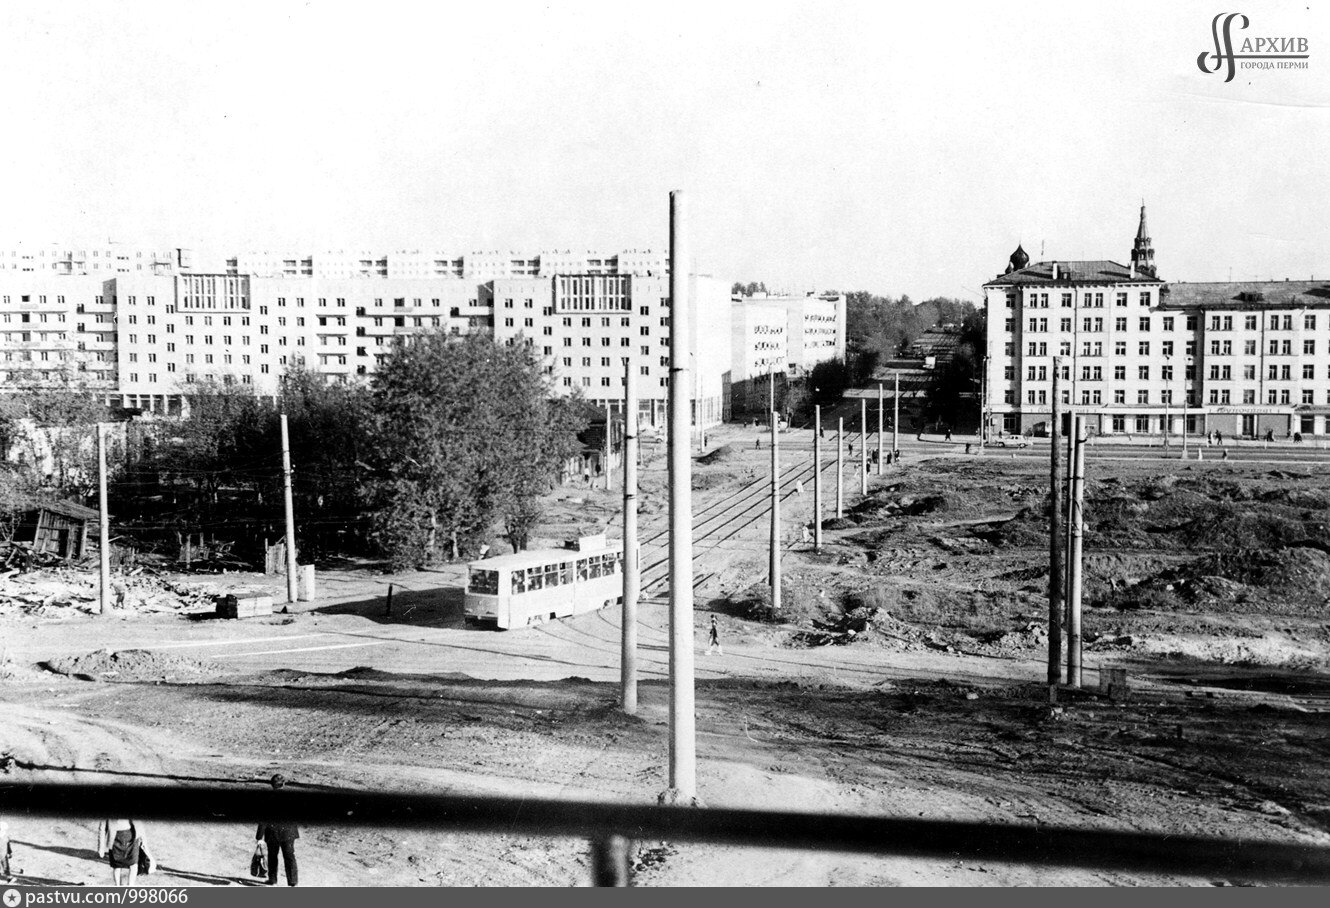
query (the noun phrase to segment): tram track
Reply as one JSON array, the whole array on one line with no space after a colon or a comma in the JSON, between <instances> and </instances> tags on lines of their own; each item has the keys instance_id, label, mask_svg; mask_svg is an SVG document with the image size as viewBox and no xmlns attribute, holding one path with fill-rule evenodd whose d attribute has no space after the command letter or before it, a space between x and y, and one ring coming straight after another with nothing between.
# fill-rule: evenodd
<instances>
[{"instance_id":1,"label":"tram track","mask_svg":"<svg viewBox=\"0 0 1330 908\"><path fill-rule=\"evenodd\" d=\"M770 478L758 478L742 487L736 495L710 504L695 515L692 530L692 542L695 547L705 545L702 550L693 552L694 589L712 575L696 573L696 568L701 559L719 544L732 539L770 513ZM642 569L641 589L645 593L667 580L669 569L667 527L654 533L642 542L643 549L654 549ZM811 464L802 463L782 468L779 489L781 502L799 494L799 485L812 479L814 470ZM820 470L823 475L835 468L835 463L823 463Z\"/></svg>"}]
</instances>

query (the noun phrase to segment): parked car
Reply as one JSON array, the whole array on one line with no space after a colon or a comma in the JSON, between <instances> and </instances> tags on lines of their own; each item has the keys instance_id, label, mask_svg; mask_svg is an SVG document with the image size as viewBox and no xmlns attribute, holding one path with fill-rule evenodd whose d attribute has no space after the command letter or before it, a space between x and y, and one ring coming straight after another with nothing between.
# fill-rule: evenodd
<instances>
[{"instance_id":1,"label":"parked car","mask_svg":"<svg viewBox=\"0 0 1330 908\"><path fill-rule=\"evenodd\" d=\"M1024 436L1020 435L1008 435L995 437L991 442L992 446L1008 448L1025 448L1030 446L1030 440Z\"/></svg>"}]
</instances>

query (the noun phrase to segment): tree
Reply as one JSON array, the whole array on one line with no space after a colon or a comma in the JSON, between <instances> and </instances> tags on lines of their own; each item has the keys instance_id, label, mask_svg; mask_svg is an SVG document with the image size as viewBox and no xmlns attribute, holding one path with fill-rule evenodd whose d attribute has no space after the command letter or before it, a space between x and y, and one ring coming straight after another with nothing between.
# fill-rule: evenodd
<instances>
[{"instance_id":1,"label":"tree","mask_svg":"<svg viewBox=\"0 0 1330 908\"><path fill-rule=\"evenodd\" d=\"M986 319L983 313L971 312L964 317L960 327L960 337L952 357L944 369L933 377L927 391L925 414L930 420L941 421L953 426L968 421L970 408L977 412L978 404L967 405L967 401L977 398L980 374L986 345Z\"/></svg>"},{"instance_id":2,"label":"tree","mask_svg":"<svg viewBox=\"0 0 1330 908\"><path fill-rule=\"evenodd\" d=\"M0 398L0 443L6 456L14 456L29 471L32 487L50 496L83 500L95 490L97 481L96 426L110 417L106 407L92 390L66 376L59 385L26 387Z\"/></svg>"},{"instance_id":3,"label":"tree","mask_svg":"<svg viewBox=\"0 0 1330 908\"><path fill-rule=\"evenodd\" d=\"M396 567L419 567L437 559L445 550L451 559L476 550L500 517L515 544L524 544L531 523L540 515L534 501L557 480L559 465L576 444L570 421L553 404L539 365L520 335L512 345L498 346L486 335L455 337L432 333L419 335L395 349L375 375L371 391L371 477L367 488L378 542Z\"/></svg>"},{"instance_id":4,"label":"tree","mask_svg":"<svg viewBox=\"0 0 1330 908\"><path fill-rule=\"evenodd\" d=\"M764 282L753 282L745 283L736 281L732 285L731 291L733 295L753 296L760 293L767 295L768 291Z\"/></svg>"}]
</instances>

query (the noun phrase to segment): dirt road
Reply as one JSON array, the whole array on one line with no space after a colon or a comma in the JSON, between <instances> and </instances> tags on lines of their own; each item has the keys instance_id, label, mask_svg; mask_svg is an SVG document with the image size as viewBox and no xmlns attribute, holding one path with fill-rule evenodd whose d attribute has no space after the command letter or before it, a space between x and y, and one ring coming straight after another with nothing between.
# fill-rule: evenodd
<instances>
[{"instance_id":1,"label":"dirt road","mask_svg":"<svg viewBox=\"0 0 1330 908\"><path fill-rule=\"evenodd\" d=\"M1132 673L1133 696L1127 703L1076 695L1050 711L1042 685L1042 650L1026 619L1039 613L1037 559L1011 539L977 549L991 514L911 513L897 504L933 481L957 491L965 485L941 463L872 479L880 519L828 528L828 552L807 552L796 527L811 511L810 493L789 491L786 570L803 610L785 627L744 620L733 597L764 574L762 519L703 549L697 639L713 608L721 621L724 656L697 656L699 795L707 804L1039 823L1330 844L1324 659L1323 614L1189 613L1097 607L1086 626L1113 644L1087 655L1087 683L1100 665L1126 665ZM634 719L616 712L619 618L612 610L509 633L466 630L460 620L457 567L391 578L347 565L320 575L324 598L268 619L227 622L163 613L0 619L10 676L0 684L9 779L197 781L253 786L278 769L299 785L426 791L464 791L653 802L667 781L666 607L656 600L641 607L642 710ZM303 884L583 885L590 880L585 841L378 831L347 828L305 829L299 846ZM932 861L639 842L636 881L642 885L806 885L1242 883L963 861ZM244 885L254 832L199 820L154 828L164 884ZM110 874L91 852L94 826L87 822L34 823L10 817L16 864L29 882L103 883ZM1222 622L1247 628L1248 651L1272 635L1311 654L1307 662L1224 661L1213 647L1188 658L1148 648L1147 639L1214 640ZM767 452L739 450L699 470L698 515L739 501ZM550 514L549 539L612 511L615 493L566 493ZM837 617L868 586L891 593L891 624L877 617L857 636L846 635ZM1104 578L1148 575L1120 549L1097 551ZM1001 478L976 477L984 488L1031 484L1020 461L1007 461ZM647 465L644 525L660 519L660 476ZM86 670L60 676L35 667L63 658ZM804 646L811 628L845 645ZM388 581L396 585L393 616L383 614Z\"/></svg>"}]
</instances>

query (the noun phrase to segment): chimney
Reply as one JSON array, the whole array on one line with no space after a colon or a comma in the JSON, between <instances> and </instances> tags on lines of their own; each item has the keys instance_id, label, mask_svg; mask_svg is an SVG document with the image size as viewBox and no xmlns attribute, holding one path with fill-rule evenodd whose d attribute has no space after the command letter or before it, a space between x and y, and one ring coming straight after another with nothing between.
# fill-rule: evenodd
<instances>
[{"instance_id":1,"label":"chimney","mask_svg":"<svg viewBox=\"0 0 1330 908\"><path fill-rule=\"evenodd\" d=\"M1058 263L1055 261L1051 263L1052 269L1052 280L1056 281L1058 278Z\"/></svg>"},{"instance_id":2,"label":"chimney","mask_svg":"<svg viewBox=\"0 0 1330 908\"><path fill-rule=\"evenodd\" d=\"M1133 280L1136 278L1136 268L1135 259L1133 256L1129 269L1129 278Z\"/></svg>"}]
</instances>

